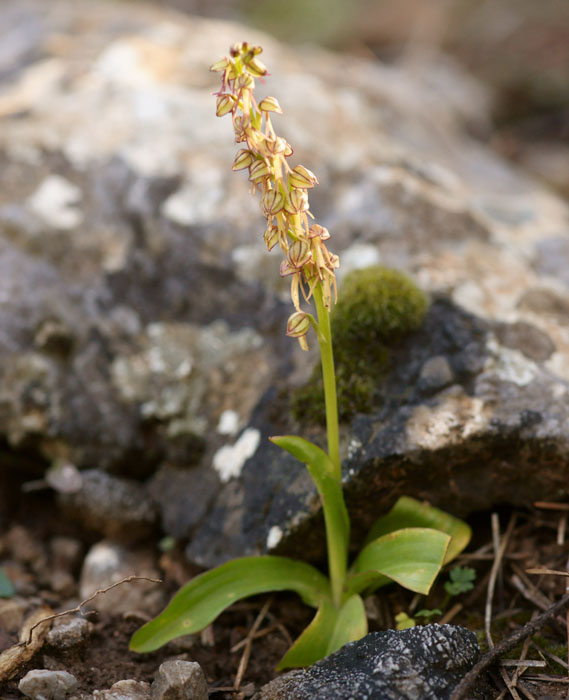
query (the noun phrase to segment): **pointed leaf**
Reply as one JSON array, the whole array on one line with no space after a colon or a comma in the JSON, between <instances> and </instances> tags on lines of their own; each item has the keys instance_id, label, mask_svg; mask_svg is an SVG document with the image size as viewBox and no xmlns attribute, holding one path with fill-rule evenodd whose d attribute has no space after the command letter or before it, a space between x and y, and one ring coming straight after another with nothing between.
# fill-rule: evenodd
<instances>
[{"instance_id":1,"label":"pointed leaf","mask_svg":"<svg viewBox=\"0 0 569 700\"><path fill-rule=\"evenodd\" d=\"M370 530L364 544L367 544L381 536L400 529L409 528L431 528L446 533L452 537L445 558L445 564L454 559L469 543L472 532L470 526L463 521L439 509L411 498L402 496L388 513L377 520Z\"/></svg>"},{"instance_id":2,"label":"pointed leaf","mask_svg":"<svg viewBox=\"0 0 569 700\"><path fill-rule=\"evenodd\" d=\"M389 582L390 579L415 592L427 594L443 563L450 537L442 532L425 528L406 528L383 536L370 543L361 551L352 567L347 584L347 590L352 593L358 593L372 585L376 588Z\"/></svg>"},{"instance_id":3,"label":"pointed leaf","mask_svg":"<svg viewBox=\"0 0 569 700\"><path fill-rule=\"evenodd\" d=\"M160 615L139 629L132 637L130 647L133 651L144 652L153 651L174 638L199 631L208 625L225 609L238 600L253 595L270 591L291 590L299 594L306 604L317 607L323 599L330 599L330 587L327 578L316 569L308 564L283 557L267 556L238 558L196 577L183 586Z\"/></svg>"},{"instance_id":4,"label":"pointed leaf","mask_svg":"<svg viewBox=\"0 0 569 700\"><path fill-rule=\"evenodd\" d=\"M367 622L364 605L360 596L354 595L345 602L341 609L337 609L329 600L322 601L313 620L285 655L278 665L277 670L289 668L308 666L332 653L348 642L358 640L367 633Z\"/></svg>"},{"instance_id":5,"label":"pointed leaf","mask_svg":"<svg viewBox=\"0 0 569 700\"><path fill-rule=\"evenodd\" d=\"M273 442L293 455L300 461L305 463L317 489L322 502L326 529L326 537L330 567L330 573L333 584L338 590L333 591L337 601L342 596L341 585L345 577L349 544L350 522L343 495L341 482L333 476L334 472L334 466L328 455L319 447L302 438L295 436L279 436L270 438Z\"/></svg>"}]
</instances>

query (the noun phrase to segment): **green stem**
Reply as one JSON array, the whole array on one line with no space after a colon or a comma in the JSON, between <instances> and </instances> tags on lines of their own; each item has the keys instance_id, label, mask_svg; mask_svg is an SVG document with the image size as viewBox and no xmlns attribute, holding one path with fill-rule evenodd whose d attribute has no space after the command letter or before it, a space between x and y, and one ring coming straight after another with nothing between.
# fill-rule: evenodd
<instances>
[{"instance_id":1,"label":"green stem","mask_svg":"<svg viewBox=\"0 0 569 700\"><path fill-rule=\"evenodd\" d=\"M320 349L325 401L328 448L328 454L333 465L333 471L331 475L338 483L341 490L341 469L339 447L339 429L335 373L333 355L330 316L328 309L324 305L321 285L317 285L314 291L314 297L318 318L318 337ZM336 607L340 608L342 604L343 592L347 571L348 542L340 535L337 529L340 525L337 513L330 512L325 500L322 500L325 521L329 572L333 599Z\"/></svg>"},{"instance_id":2,"label":"green stem","mask_svg":"<svg viewBox=\"0 0 569 700\"><path fill-rule=\"evenodd\" d=\"M329 457L334 465L334 477L341 482L341 470L339 444L339 436L338 413L335 372L334 365L330 319L330 313L324 305L321 286L317 285L313 292L317 313L319 330L318 337L320 350L324 390L327 434L328 450Z\"/></svg>"}]
</instances>

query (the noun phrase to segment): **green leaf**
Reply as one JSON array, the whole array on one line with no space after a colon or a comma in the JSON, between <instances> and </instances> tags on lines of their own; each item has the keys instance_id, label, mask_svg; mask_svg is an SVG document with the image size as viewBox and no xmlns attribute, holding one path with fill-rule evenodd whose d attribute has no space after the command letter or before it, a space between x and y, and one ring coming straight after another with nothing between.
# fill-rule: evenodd
<instances>
[{"instance_id":1,"label":"green leaf","mask_svg":"<svg viewBox=\"0 0 569 700\"><path fill-rule=\"evenodd\" d=\"M364 546L381 536L403 528L431 528L446 533L452 537L445 557L445 564L453 560L469 543L472 533L470 526L463 521L439 509L409 497L404 496L399 498L391 510L375 522L368 534Z\"/></svg>"},{"instance_id":2,"label":"green leaf","mask_svg":"<svg viewBox=\"0 0 569 700\"><path fill-rule=\"evenodd\" d=\"M449 581L445 582L444 588L448 595L453 596L468 592L474 588L474 582L476 578L476 572L473 568L456 566L449 571Z\"/></svg>"},{"instance_id":3,"label":"green leaf","mask_svg":"<svg viewBox=\"0 0 569 700\"><path fill-rule=\"evenodd\" d=\"M135 632L130 643L130 649L139 652L147 652L155 650L174 638L199 631L207 626L225 609L238 600L253 595L270 591L291 590L299 594L306 604L316 608L324 599L330 599L330 586L327 578L320 572L308 564L283 557L268 556L238 558L194 578L181 588L161 614Z\"/></svg>"},{"instance_id":4,"label":"green leaf","mask_svg":"<svg viewBox=\"0 0 569 700\"><path fill-rule=\"evenodd\" d=\"M346 574L350 529L350 522L343 495L341 482L333 476L334 466L328 455L319 447L302 438L295 436L277 436L271 438L271 441L294 456L300 461L305 463L318 491L322 503L326 530L326 539L331 580L334 591L335 599L339 603L342 593L341 588Z\"/></svg>"},{"instance_id":5,"label":"green leaf","mask_svg":"<svg viewBox=\"0 0 569 700\"><path fill-rule=\"evenodd\" d=\"M271 436L271 441L294 456L300 461L305 463L322 500L325 512L334 522L334 533L336 537L340 537L347 550L349 539L350 524L349 517L344 501L341 483L333 477L334 467L330 457L318 446L298 436Z\"/></svg>"},{"instance_id":6,"label":"green leaf","mask_svg":"<svg viewBox=\"0 0 569 700\"><path fill-rule=\"evenodd\" d=\"M15 590L12 583L1 567L0 570L0 598L9 598L15 595Z\"/></svg>"},{"instance_id":7,"label":"green leaf","mask_svg":"<svg viewBox=\"0 0 569 700\"><path fill-rule=\"evenodd\" d=\"M354 595L345 601L341 609L336 608L329 600L322 601L312 622L303 632L279 663L277 670L288 668L309 666L332 653L348 642L362 638L367 632L367 621L364 604L360 596Z\"/></svg>"},{"instance_id":8,"label":"green leaf","mask_svg":"<svg viewBox=\"0 0 569 700\"><path fill-rule=\"evenodd\" d=\"M375 588L384 585L392 580L417 593L427 594L441 568L450 539L449 535L432 529L424 528L406 528L383 536L370 543L360 553L351 568L346 590L350 593L359 593L371 586Z\"/></svg>"}]
</instances>

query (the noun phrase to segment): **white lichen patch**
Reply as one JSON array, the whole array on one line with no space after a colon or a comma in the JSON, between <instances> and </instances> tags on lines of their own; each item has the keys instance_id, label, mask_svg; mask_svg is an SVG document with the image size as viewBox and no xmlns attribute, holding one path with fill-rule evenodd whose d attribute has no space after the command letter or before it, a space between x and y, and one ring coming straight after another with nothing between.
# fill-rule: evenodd
<instances>
[{"instance_id":1,"label":"white lichen patch","mask_svg":"<svg viewBox=\"0 0 569 700\"><path fill-rule=\"evenodd\" d=\"M221 413L217 427L217 432L222 435L234 435L237 433L239 426L239 416L237 412L232 410L225 410Z\"/></svg>"},{"instance_id":2,"label":"white lichen patch","mask_svg":"<svg viewBox=\"0 0 569 700\"><path fill-rule=\"evenodd\" d=\"M283 536L283 532L281 528L275 525L271 527L268 533L266 541L266 547L269 551L275 547L281 540Z\"/></svg>"},{"instance_id":3,"label":"white lichen patch","mask_svg":"<svg viewBox=\"0 0 569 700\"><path fill-rule=\"evenodd\" d=\"M465 394L457 387L452 387L442 396L439 404L435 406L420 405L416 407L407 423L406 430L407 445L410 450L421 449L435 450L457 443L473 435L482 433L490 421L491 413L481 399L472 397Z\"/></svg>"},{"instance_id":4,"label":"white lichen patch","mask_svg":"<svg viewBox=\"0 0 569 700\"><path fill-rule=\"evenodd\" d=\"M239 477L246 461L253 456L257 449L260 441L260 433L257 429L249 428L243 432L235 444L231 446L227 445L219 449L214 456L213 461L213 466L218 473L220 480L224 483L233 478Z\"/></svg>"},{"instance_id":5,"label":"white lichen patch","mask_svg":"<svg viewBox=\"0 0 569 700\"><path fill-rule=\"evenodd\" d=\"M27 202L30 211L49 227L61 230L70 230L76 228L83 220L83 214L77 207L82 197L81 191L78 187L59 175L49 175L29 198Z\"/></svg>"},{"instance_id":6,"label":"white lichen patch","mask_svg":"<svg viewBox=\"0 0 569 700\"><path fill-rule=\"evenodd\" d=\"M491 354L485 366L485 374L490 372L501 380L511 382L519 386L526 386L539 375L540 370L537 364L517 350L501 346L494 338L490 337L487 343L487 347Z\"/></svg>"}]
</instances>

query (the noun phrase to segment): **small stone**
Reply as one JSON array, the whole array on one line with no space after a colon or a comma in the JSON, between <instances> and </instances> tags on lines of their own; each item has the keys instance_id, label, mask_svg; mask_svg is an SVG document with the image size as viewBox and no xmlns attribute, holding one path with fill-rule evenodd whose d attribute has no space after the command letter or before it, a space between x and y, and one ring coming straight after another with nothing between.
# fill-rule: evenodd
<instances>
[{"instance_id":1,"label":"small stone","mask_svg":"<svg viewBox=\"0 0 569 700\"><path fill-rule=\"evenodd\" d=\"M93 625L86 619L82 617L73 617L67 618L63 617L55 620L54 624L47 637L47 642L53 647L60 650L67 649L81 645L87 640L93 629Z\"/></svg>"},{"instance_id":2,"label":"small stone","mask_svg":"<svg viewBox=\"0 0 569 700\"><path fill-rule=\"evenodd\" d=\"M131 679L119 681L112 685L110 689L95 691L93 695L94 700L147 700L150 696L150 685L146 682L142 682Z\"/></svg>"},{"instance_id":3,"label":"small stone","mask_svg":"<svg viewBox=\"0 0 569 700\"><path fill-rule=\"evenodd\" d=\"M65 700L68 694L77 688L77 680L73 675L65 671L51 671L43 669L36 669L28 672L19 682L18 687L21 692L32 700Z\"/></svg>"},{"instance_id":4,"label":"small stone","mask_svg":"<svg viewBox=\"0 0 569 700\"><path fill-rule=\"evenodd\" d=\"M207 700L208 696L207 685L203 671L198 663L180 660L171 660L163 663L160 667L151 686L151 700Z\"/></svg>"},{"instance_id":5,"label":"small stone","mask_svg":"<svg viewBox=\"0 0 569 700\"><path fill-rule=\"evenodd\" d=\"M419 387L422 391L429 392L434 392L439 390L452 383L454 378L452 369L446 357L439 355L428 359L423 365L419 378Z\"/></svg>"}]
</instances>

